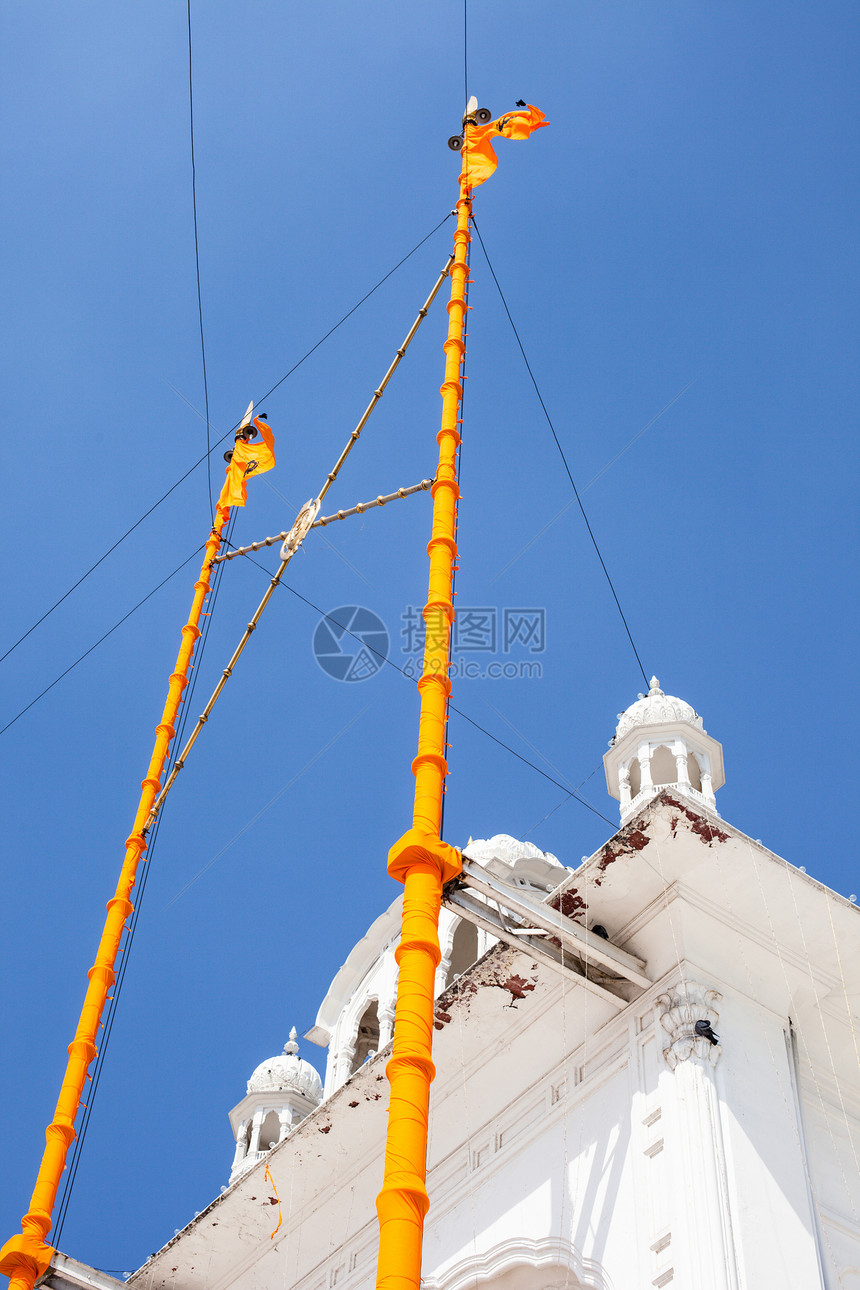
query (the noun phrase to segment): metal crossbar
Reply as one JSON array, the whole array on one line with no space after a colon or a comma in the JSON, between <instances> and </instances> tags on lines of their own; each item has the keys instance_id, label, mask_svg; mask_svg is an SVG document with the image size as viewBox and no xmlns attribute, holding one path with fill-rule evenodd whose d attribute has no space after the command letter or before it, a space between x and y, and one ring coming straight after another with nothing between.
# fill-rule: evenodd
<instances>
[{"instance_id":1,"label":"metal crossbar","mask_svg":"<svg viewBox=\"0 0 860 1290\"><path fill-rule=\"evenodd\" d=\"M324 527L333 522L340 521L357 514L361 514L371 508L383 506L390 502L430 489L434 481L430 479L426 479L415 485L401 488L387 495L381 495L370 501L357 503L354 507L339 511L333 515L321 517L313 522L311 528ZM216 556L213 563L220 563L273 545L284 540L291 535L292 530L285 530L280 533Z\"/></svg>"}]
</instances>

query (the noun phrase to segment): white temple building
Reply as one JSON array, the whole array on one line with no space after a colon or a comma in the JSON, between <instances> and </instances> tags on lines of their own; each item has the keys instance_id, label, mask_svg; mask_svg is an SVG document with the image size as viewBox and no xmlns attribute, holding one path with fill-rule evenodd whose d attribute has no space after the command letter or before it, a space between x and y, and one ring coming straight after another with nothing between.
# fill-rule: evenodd
<instances>
[{"instance_id":1,"label":"white temple building","mask_svg":"<svg viewBox=\"0 0 860 1290\"><path fill-rule=\"evenodd\" d=\"M724 781L722 749L688 703L661 692L657 680L624 714L604 760L609 792L620 801L621 828L577 868L505 835L466 845L465 886L449 888L442 919L429 1147L423 1290L640 1290L669 1286L697 1290L860 1290L860 939L857 907L720 818L714 797ZM237 1145L229 1187L129 1280L139 1290L365 1290L375 1284L376 1196L381 1186L388 1089L384 1066L393 1030L400 900L375 921L335 976L307 1040L328 1048L324 1089L291 1035L283 1054L257 1067L230 1119ZM46 1281L55 1287L110 1287L118 1284L59 1255Z\"/></svg>"}]
</instances>

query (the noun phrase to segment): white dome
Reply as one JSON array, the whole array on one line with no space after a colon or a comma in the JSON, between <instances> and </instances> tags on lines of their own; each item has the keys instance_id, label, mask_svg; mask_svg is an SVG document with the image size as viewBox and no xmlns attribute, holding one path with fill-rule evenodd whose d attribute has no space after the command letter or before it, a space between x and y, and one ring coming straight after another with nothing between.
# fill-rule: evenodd
<instances>
[{"instance_id":1,"label":"white dome","mask_svg":"<svg viewBox=\"0 0 860 1290\"><path fill-rule=\"evenodd\" d=\"M322 1099L322 1084L319 1074L313 1066L297 1056L296 1031L294 1027L282 1054L266 1060L255 1069L247 1085L247 1093L293 1090L317 1103Z\"/></svg>"},{"instance_id":2,"label":"white dome","mask_svg":"<svg viewBox=\"0 0 860 1290\"><path fill-rule=\"evenodd\" d=\"M470 840L463 852L467 858L475 860L490 872L506 881L521 886L527 885L542 891L552 891L562 880L568 871L553 854L543 851L532 843L516 839L508 835L500 834L486 840Z\"/></svg>"},{"instance_id":3,"label":"white dome","mask_svg":"<svg viewBox=\"0 0 860 1290\"><path fill-rule=\"evenodd\" d=\"M641 695L625 712L618 714L618 723L616 731L616 740L620 740L628 731L638 726L650 726L681 721L686 722L700 730L704 729L702 719L688 703L677 697L665 694L660 688L658 679L655 675L651 680L651 687L647 695Z\"/></svg>"},{"instance_id":4,"label":"white dome","mask_svg":"<svg viewBox=\"0 0 860 1290\"><path fill-rule=\"evenodd\" d=\"M555 856L542 850L530 842L518 840L509 835L500 834L486 840L470 840L465 850L471 858L484 865L494 859L499 859L512 868L519 861L525 859L542 859L554 866L564 868Z\"/></svg>"}]
</instances>

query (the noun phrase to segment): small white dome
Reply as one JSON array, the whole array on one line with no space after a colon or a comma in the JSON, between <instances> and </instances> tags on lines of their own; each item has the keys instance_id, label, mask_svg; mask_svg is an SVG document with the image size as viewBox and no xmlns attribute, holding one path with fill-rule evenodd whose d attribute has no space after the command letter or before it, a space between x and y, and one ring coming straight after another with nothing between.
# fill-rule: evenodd
<instances>
[{"instance_id":1,"label":"small white dome","mask_svg":"<svg viewBox=\"0 0 860 1290\"><path fill-rule=\"evenodd\" d=\"M319 1074L311 1064L298 1057L297 1033L294 1026L282 1054L266 1060L255 1069L247 1085L247 1093L293 1090L318 1104L322 1097L322 1084Z\"/></svg>"},{"instance_id":2,"label":"small white dome","mask_svg":"<svg viewBox=\"0 0 860 1290\"><path fill-rule=\"evenodd\" d=\"M658 678L654 675L651 679L651 687L647 695L640 694L637 700L625 712L618 714L618 723L616 731L616 740L620 740L627 732L637 726L650 726L681 721L688 723L699 730L703 729L702 719L688 703L677 697L665 694L660 688Z\"/></svg>"},{"instance_id":3,"label":"small white dome","mask_svg":"<svg viewBox=\"0 0 860 1290\"><path fill-rule=\"evenodd\" d=\"M526 841L521 841L505 834L500 834L486 840L470 840L463 852L467 858L475 860L489 871L507 882L520 886L530 886L541 891L552 891L562 880L568 871L555 856Z\"/></svg>"},{"instance_id":4,"label":"small white dome","mask_svg":"<svg viewBox=\"0 0 860 1290\"><path fill-rule=\"evenodd\" d=\"M518 840L509 835L499 834L487 840L470 840L465 850L469 857L484 865L494 859L499 859L512 868L519 861L525 859L542 859L555 866L563 868L555 856L542 850L530 842Z\"/></svg>"}]
</instances>

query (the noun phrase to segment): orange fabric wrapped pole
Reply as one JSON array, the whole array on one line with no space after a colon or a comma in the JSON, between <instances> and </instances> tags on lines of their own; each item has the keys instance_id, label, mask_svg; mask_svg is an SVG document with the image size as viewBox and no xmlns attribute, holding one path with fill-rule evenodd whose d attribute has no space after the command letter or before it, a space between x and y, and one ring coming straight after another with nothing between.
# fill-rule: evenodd
<instances>
[{"instance_id":1,"label":"orange fabric wrapped pole","mask_svg":"<svg viewBox=\"0 0 860 1290\"><path fill-rule=\"evenodd\" d=\"M412 826L389 852L388 874L404 883L402 934L396 954L399 970L392 1057L385 1068L391 1087L383 1185L377 1200L380 1234L376 1290L420 1290L424 1218L430 1204L425 1183L430 1085L435 1076L432 1054L435 973L441 957L437 930L443 886L462 870L462 854L441 840L442 798L448 767L445 754L447 704L450 693L450 639L453 620L452 579L457 555L456 528L458 502L457 460L466 324L466 294L472 187L490 177L497 163L490 142L493 137L525 138L544 123L543 114L532 107L483 126L470 103L463 124L463 159L451 275L448 335L444 343L445 359L438 465L431 492L434 501L431 539L427 547L430 563L428 600L424 610L426 633L422 675L418 683L420 702L418 753L411 766L416 779Z\"/></svg>"},{"instance_id":2,"label":"orange fabric wrapped pole","mask_svg":"<svg viewBox=\"0 0 860 1290\"><path fill-rule=\"evenodd\" d=\"M69 1057L53 1119L46 1129L46 1144L27 1214L23 1216L21 1233L8 1240L0 1251L0 1271L10 1278L10 1290L31 1290L36 1280L48 1270L54 1251L44 1240L52 1225L53 1210L69 1147L76 1135L74 1126L90 1066L97 1053L96 1043L104 1007L115 978L114 968L126 922L133 909L131 898L139 865L147 846L144 829L157 796L195 646L200 633L199 623L210 588L211 572L230 513L229 497L235 504L244 505L244 481L254 454L246 454L247 441L238 439L217 507L215 523L210 533L173 673L169 679L168 691L140 798L115 894L107 905L107 915L74 1040L68 1047ZM257 447L258 465L253 469L268 470L274 463L272 434L265 422L254 420L265 442Z\"/></svg>"},{"instance_id":3,"label":"orange fabric wrapped pole","mask_svg":"<svg viewBox=\"0 0 860 1290\"><path fill-rule=\"evenodd\" d=\"M468 185L461 183L454 243L444 384L441 388L443 406L436 477L431 492L434 501L432 535L427 548L430 560L429 592L424 614L426 633L422 675L418 683L421 701L417 755L412 765L416 781L412 827L389 852L388 873L405 884L401 942L396 952L399 974L392 1056L386 1068L391 1089L383 1187L376 1201L381 1231L376 1285L382 1290L419 1290L424 1217L429 1204L425 1183L429 1088L436 1072L431 1058L435 972L440 960L438 921L443 884L461 871L461 854L440 840L442 792L448 770L445 754L446 707L449 694L450 636L453 621L452 578L457 549L455 537L459 490L457 479L458 424L462 385L471 201Z\"/></svg>"}]
</instances>

